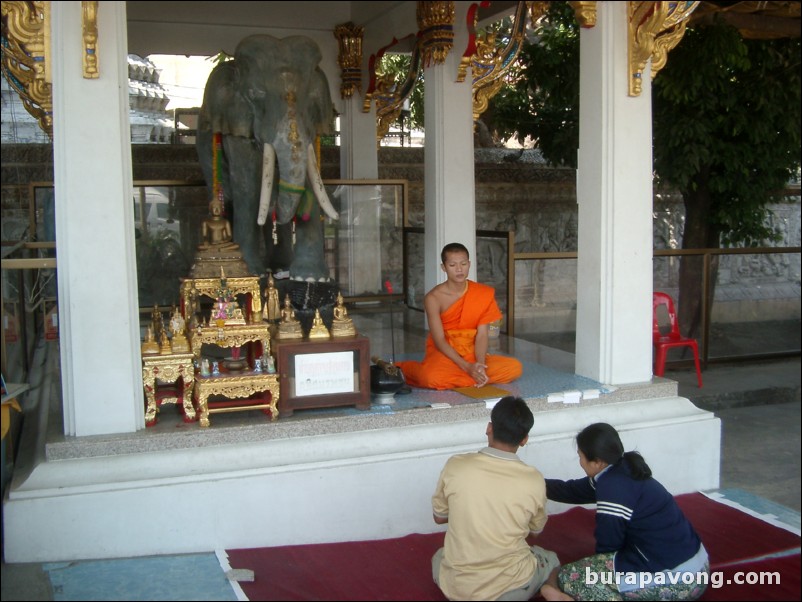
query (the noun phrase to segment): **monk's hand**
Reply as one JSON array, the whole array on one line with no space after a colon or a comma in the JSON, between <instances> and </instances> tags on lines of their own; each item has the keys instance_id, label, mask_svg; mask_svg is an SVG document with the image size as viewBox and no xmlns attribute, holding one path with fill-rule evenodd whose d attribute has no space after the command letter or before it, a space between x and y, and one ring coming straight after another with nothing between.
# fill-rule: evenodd
<instances>
[{"instance_id":1,"label":"monk's hand","mask_svg":"<svg viewBox=\"0 0 802 602\"><path fill-rule=\"evenodd\" d=\"M478 362L471 364L469 373L476 382L475 386L480 387L485 385L488 381L488 377L486 373L487 365Z\"/></svg>"}]
</instances>

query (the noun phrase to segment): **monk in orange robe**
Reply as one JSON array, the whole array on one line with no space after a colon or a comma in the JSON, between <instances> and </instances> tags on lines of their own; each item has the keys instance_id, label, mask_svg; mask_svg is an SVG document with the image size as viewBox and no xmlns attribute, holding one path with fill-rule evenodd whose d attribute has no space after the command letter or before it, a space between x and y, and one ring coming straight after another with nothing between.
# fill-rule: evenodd
<instances>
[{"instance_id":1,"label":"monk in orange robe","mask_svg":"<svg viewBox=\"0 0 802 602\"><path fill-rule=\"evenodd\" d=\"M436 286L425 295L424 304L429 326L425 355L422 362L412 361L397 362L408 384L415 387L442 390L470 386L480 386L493 383L507 383L522 375L522 364L515 358L488 354L489 324L501 318L501 313L495 300L495 292L492 287L467 280L470 265L468 249L459 243L451 243L443 248L441 269L447 274L447 280Z\"/></svg>"}]
</instances>

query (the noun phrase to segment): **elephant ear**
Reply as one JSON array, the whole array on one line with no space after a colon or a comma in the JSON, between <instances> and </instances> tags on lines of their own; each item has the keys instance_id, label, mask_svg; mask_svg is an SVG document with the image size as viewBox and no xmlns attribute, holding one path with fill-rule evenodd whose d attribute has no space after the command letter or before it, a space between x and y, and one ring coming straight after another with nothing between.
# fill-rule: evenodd
<instances>
[{"instance_id":1,"label":"elephant ear","mask_svg":"<svg viewBox=\"0 0 802 602\"><path fill-rule=\"evenodd\" d=\"M316 132L318 135L325 134L331 134L334 130L334 111L328 81L324 72L318 66L315 70L310 88L309 97L310 117L316 126Z\"/></svg>"},{"instance_id":2,"label":"elephant ear","mask_svg":"<svg viewBox=\"0 0 802 602\"><path fill-rule=\"evenodd\" d=\"M199 116L199 130L204 131L219 132L225 135L234 135L248 138L253 137L253 122L252 113L245 98L241 94L239 90L239 68L235 61L227 61L214 68L209 77L204 92L204 97Z\"/></svg>"}]
</instances>

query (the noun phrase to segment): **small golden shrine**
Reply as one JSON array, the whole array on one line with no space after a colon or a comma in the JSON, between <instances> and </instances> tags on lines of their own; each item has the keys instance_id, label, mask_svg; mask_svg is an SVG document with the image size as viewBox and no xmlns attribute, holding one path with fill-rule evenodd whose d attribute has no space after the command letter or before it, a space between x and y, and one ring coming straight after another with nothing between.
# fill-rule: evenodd
<instances>
[{"instance_id":1,"label":"small golden shrine","mask_svg":"<svg viewBox=\"0 0 802 602\"><path fill-rule=\"evenodd\" d=\"M158 355L160 351L159 344L155 339L152 326L148 326L145 341L142 343L141 350L142 355Z\"/></svg>"},{"instance_id":2,"label":"small golden shrine","mask_svg":"<svg viewBox=\"0 0 802 602\"><path fill-rule=\"evenodd\" d=\"M241 309L232 290L228 287L225 273L222 267L220 267L220 285L217 291L216 298L211 314L210 319L219 325L233 325L237 324L242 325L246 323Z\"/></svg>"}]
</instances>

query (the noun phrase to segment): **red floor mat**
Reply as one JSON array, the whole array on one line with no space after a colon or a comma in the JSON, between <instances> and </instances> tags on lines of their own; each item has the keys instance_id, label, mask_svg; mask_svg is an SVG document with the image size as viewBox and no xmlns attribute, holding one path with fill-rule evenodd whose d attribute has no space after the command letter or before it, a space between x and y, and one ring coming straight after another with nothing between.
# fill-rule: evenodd
<instances>
[{"instance_id":1,"label":"red floor mat","mask_svg":"<svg viewBox=\"0 0 802 602\"><path fill-rule=\"evenodd\" d=\"M254 570L255 581L239 583L250 600L445 600L432 581L430 559L443 542L443 533L415 534L395 539L252 549L228 550L231 568ZM687 494L676 499L700 535L710 555L712 571L722 571L723 580L719 588L709 587L702 600L777 600L800 599L800 553L786 557L755 561L751 559L773 553L800 548L800 537L736 509L719 503L700 494ZM568 512L550 517L545 530L535 541L541 546L555 551L562 562L570 562L593 553L594 511L574 507ZM750 571L779 571L780 585L738 584L734 582L735 574Z\"/></svg>"}]
</instances>

